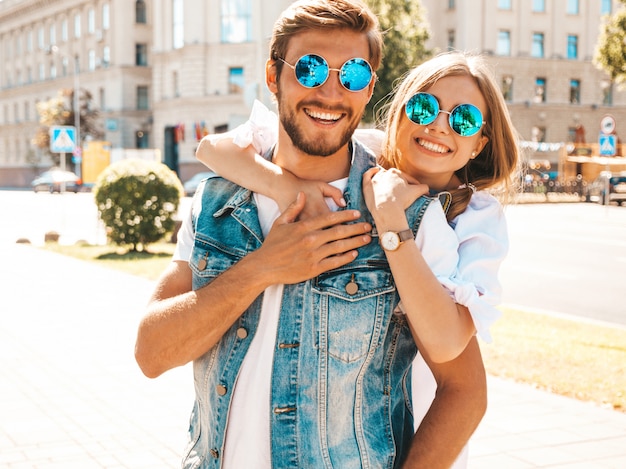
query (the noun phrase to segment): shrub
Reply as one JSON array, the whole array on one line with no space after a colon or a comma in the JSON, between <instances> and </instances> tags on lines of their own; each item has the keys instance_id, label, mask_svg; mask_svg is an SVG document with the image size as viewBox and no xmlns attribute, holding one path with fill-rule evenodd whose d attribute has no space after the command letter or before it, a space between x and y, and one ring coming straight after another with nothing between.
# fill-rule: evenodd
<instances>
[{"instance_id":1,"label":"shrub","mask_svg":"<svg viewBox=\"0 0 626 469\"><path fill-rule=\"evenodd\" d=\"M94 194L100 217L107 228L107 234L110 241L121 246L128 246L131 251L144 250L148 244L157 242L173 231L176 223L175 217L183 192L183 187L176 174L162 163L136 159L128 159L111 164L99 176L94 187Z\"/></svg>"}]
</instances>

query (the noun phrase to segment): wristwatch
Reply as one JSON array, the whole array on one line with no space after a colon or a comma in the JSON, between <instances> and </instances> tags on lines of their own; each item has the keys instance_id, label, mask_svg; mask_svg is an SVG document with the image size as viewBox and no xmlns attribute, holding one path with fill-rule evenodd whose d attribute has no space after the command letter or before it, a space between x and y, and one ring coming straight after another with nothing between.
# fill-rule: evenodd
<instances>
[{"instance_id":1,"label":"wristwatch","mask_svg":"<svg viewBox=\"0 0 626 469\"><path fill-rule=\"evenodd\" d=\"M413 233L411 229L407 229L399 232L388 231L381 234L379 238L380 243L383 249L387 251L393 251L397 250L402 243L410 239L413 239Z\"/></svg>"}]
</instances>

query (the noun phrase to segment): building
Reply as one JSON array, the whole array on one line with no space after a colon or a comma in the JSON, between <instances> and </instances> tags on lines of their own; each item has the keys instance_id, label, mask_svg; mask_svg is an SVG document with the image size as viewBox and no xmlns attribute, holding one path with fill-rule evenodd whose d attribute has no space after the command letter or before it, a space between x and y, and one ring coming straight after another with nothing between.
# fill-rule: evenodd
<instances>
[{"instance_id":1,"label":"building","mask_svg":"<svg viewBox=\"0 0 626 469\"><path fill-rule=\"evenodd\" d=\"M28 186L34 175L52 164L45 154L34 148L31 141L38 127L37 103L55 97L61 88L73 90L77 85L81 90L88 90L93 97L92 105L98 109L105 140L115 147L145 147L149 146L152 118L149 93L152 81L152 72L147 56L152 48L151 1L136 1L133 5L126 0L2 0L0 4L0 124L0 186Z\"/></svg>"},{"instance_id":2,"label":"building","mask_svg":"<svg viewBox=\"0 0 626 469\"><path fill-rule=\"evenodd\" d=\"M274 21L291 0L136 0L0 0L0 186L27 186L36 173L52 164L30 142L38 127L37 103L54 97L59 89L75 87L75 80L94 97L93 104L99 111L104 138L114 148L157 148L164 162L184 180L202 169L193 156L199 139L207 133L230 129L247 118L254 98L272 105L264 81L264 67L268 50L268 42ZM609 113L615 117L617 135L626 135L626 92L613 87L606 74L595 68L591 61L603 16L619 9L620 0L422 0L431 30L430 47L439 51L455 49L485 53L500 83L515 125L524 141L526 158L559 164L559 151L570 142L597 143L601 118Z\"/></svg>"},{"instance_id":3,"label":"building","mask_svg":"<svg viewBox=\"0 0 626 469\"><path fill-rule=\"evenodd\" d=\"M270 97L265 84L265 65L268 55L269 40L274 22L292 0L265 1L261 0L232 1L226 0L154 0L154 46L151 56L153 72L152 92L154 144L163 149L165 164L179 172L180 179L185 180L203 167L195 160L195 148L204 134L227 130L246 120L255 98L271 105Z\"/></svg>"},{"instance_id":4,"label":"building","mask_svg":"<svg viewBox=\"0 0 626 469\"><path fill-rule=\"evenodd\" d=\"M592 59L604 17L615 12L622 4L616 0L422 0L431 29L430 47L441 51L453 49L472 51L486 54L500 84L514 123L524 142L526 159L548 160L556 169L564 146L572 143L597 150L601 119L608 113L615 118L617 135L626 136L626 90L620 90L611 83L607 74L597 69L592 63Z\"/></svg>"}]
</instances>

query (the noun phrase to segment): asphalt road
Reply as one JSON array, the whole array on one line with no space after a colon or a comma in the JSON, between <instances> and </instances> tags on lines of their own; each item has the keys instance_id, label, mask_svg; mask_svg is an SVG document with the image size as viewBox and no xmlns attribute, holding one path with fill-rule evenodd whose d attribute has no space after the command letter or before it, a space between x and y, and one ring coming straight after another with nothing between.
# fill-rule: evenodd
<instances>
[{"instance_id":1,"label":"asphalt road","mask_svg":"<svg viewBox=\"0 0 626 469\"><path fill-rule=\"evenodd\" d=\"M504 291L503 303L528 308L571 315L626 325L626 207L579 203L561 203L557 204L529 204L511 205L506 208L511 246L509 255L502 267L501 276ZM0 233L0 243L13 243L19 238L26 238L35 244L42 244L46 231L56 231L61 234L61 242L70 243L82 240L92 243L105 242L105 230L99 221L92 194L88 193L55 194L0 190L0 205L3 215ZM188 210L190 199L184 198L180 210Z\"/></svg>"}]
</instances>

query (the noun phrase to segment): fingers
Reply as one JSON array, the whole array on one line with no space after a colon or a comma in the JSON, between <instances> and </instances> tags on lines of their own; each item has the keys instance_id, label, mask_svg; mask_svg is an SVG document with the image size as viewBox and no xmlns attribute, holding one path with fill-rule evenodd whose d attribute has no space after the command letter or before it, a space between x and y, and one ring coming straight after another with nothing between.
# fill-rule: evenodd
<instances>
[{"instance_id":1,"label":"fingers","mask_svg":"<svg viewBox=\"0 0 626 469\"><path fill-rule=\"evenodd\" d=\"M306 200L305 193L299 192L296 197L296 200L290 204L284 212L276 219L275 223L280 224L293 223L298 217L304 208Z\"/></svg>"},{"instance_id":2,"label":"fingers","mask_svg":"<svg viewBox=\"0 0 626 469\"><path fill-rule=\"evenodd\" d=\"M340 207L346 207L346 202L343 196L343 192L339 189L327 183L322 183L321 187L321 191L323 196L332 198L336 205Z\"/></svg>"}]
</instances>

